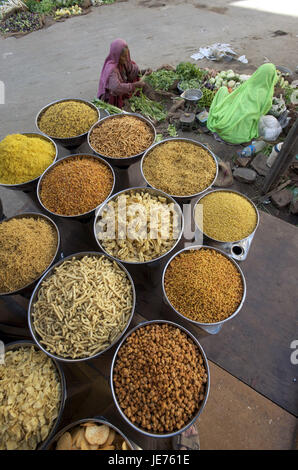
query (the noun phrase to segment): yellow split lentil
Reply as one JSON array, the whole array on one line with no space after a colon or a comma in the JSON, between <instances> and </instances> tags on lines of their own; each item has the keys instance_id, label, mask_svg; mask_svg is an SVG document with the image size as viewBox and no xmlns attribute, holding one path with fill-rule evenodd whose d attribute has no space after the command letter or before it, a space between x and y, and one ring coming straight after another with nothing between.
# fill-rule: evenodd
<instances>
[{"instance_id":1,"label":"yellow split lentil","mask_svg":"<svg viewBox=\"0 0 298 470\"><path fill-rule=\"evenodd\" d=\"M253 205L244 197L236 193L225 191L215 191L202 198L198 203L203 205L203 227L200 226L200 222L197 216L197 210L195 218L200 229L209 237L222 242L232 242L244 239L254 231L257 223L257 214Z\"/></svg>"},{"instance_id":2,"label":"yellow split lentil","mask_svg":"<svg viewBox=\"0 0 298 470\"><path fill-rule=\"evenodd\" d=\"M53 144L41 137L27 136L20 134L12 134L5 137L0 143L0 184L21 184L32 180L40 176L53 162L56 154L56 150Z\"/></svg>"},{"instance_id":3,"label":"yellow split lentil","mask_svg":"<svg viewBox=\"0 0 298 470\"><path fill-rule=\"evenodd\" d=\"M92 125L99 119L97 111L87 104L77 101L68 100L68 101L59 102L52 105L44 111L40 117L38 124L41 131L50 136L56 138L68 138L75 137L88 132Z\"/></svg>"},{"instance_id":4,"label":"yellow split lentil","mask_svg":"<svg viewBox=\"0 0 298 470\"><path fill-rule=\"evenodd\" d=\"M180 196L188 196L199 193L211 185L216 174L216 165L212 156L203 148L191 142L173 140L162 143L154 147L147 155L143 163L143 172L146 179L150 185L171 195Z\"/></svg>"},{"instance_id":5,"label":"yellow split lentil","mask_svg":"<svg viewBox=\"0 0 298 470\"><path fill-rule=\"evenodd\" d=\"M165 291L169 301L174 308L182 315L194 321L202 323L213 323L221 321L227 318L233 314L241 303L244 289L241 275L234 263L225 256L217 251L212 249L201 248L196 250L188 250L177 255L171 262L166 270L164 282Z\"/></svg>"}]
</instances>

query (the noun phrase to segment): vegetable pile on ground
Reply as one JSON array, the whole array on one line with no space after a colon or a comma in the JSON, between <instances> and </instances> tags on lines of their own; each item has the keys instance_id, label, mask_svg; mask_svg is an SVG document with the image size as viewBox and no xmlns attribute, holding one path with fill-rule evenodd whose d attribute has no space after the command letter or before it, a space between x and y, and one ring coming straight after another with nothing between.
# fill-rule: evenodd
<instances>
[{"instance_id":1,"label":"vegetable pile on ground","mask_svg":"<svg viewBox=\"0 0 298 470\"><path fill-rule=\"evenodd\" d=\"M146 97L142 90L138 95L134 95L128 100L130 105L131 111L140 113L146 117L152 119L156 121L162 121L167 117L167 113L164 107L161 103L153 101Z\"/></svg>"},{"instance_id":2,"label":"vegetable pile on ground","mask_svg":"<svg viewBox=\"0 0 298 470\"><path fill-rule=\"evenodd\" d=\"M15 33L19 32L26 33L34 31L40 29L42 26L39 14L29 12L25 10L24 12L20 12L13 15L4 20L0 24L0 33L5 35L11 33Z\"/></svg>"}]
</instances>

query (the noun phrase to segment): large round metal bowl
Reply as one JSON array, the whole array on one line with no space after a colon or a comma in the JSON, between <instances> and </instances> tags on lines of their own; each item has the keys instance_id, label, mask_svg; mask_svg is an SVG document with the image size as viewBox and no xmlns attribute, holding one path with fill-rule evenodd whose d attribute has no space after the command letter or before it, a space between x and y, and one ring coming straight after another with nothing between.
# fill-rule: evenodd
<instances>
[{"instance_id":1,"label":"large round metal bowl","mask_svg":"<svg viewBox=\"0 0 298 470\"><path fill-rule=\"evenodd\" d=\"M135 310L136 300L136 295L134 283L131 276L125 267L119 262L117 264L125 273L130 282L132 290L133 299L131 312L126 325L122 332L118 336L108 347L92 356L74 359L70 357L69 358L51 354L40 342L40 338L34 327L33 320L34 303L37 299L39 291L44 280L48 279L53 273L56 267L60 266L64 262L73 258L80 259L86 256L94 256L99 257L104 256L114 262L116 260L105 254L92 251L87 251L70 255L59 261L48 270L39 281L31 296L28 308L28 323L31 334L38 347L49 356L54 359L68 363L76 363L97 358L115 345L124 334L128 327L132 319Z\"/></svg>"},{"instance_id":2,"label":"large round metal bowl","mask_svg":"<svg viewBox=\"0 0 298 470\"><path fill-rule=\"evenodd\" d=\"M0 187L2 187L8 189L16 190L29 191L35 190L40 176L38 176L38 177L32 180L25 182L17 184L6 184L0 183ZM35 133L23 133L20 135L24 135L30 137L37 137L46 141L52 144L55 150L55 155L52 163L55 163L57 159L58 153L57 147L54 141L49 137L43 134Z\"/></svg>"},{"instance_id":3,"label":"large round metal bowl","mask_svg":"<svg viewBox=\"0 0 298 470\"><path fill-rule=\"evenodd\" d=\"M60 249L60 235L59 230L57 226L53 220L47 216L41 213L33 212L25 212L27 213L22 213L3 220L0 223L4 223L12 219L19 218L33 218L37 219L39 218L44 220L51 224L57 235L57 247L54 255L53 256L51 261L44 271L35 279L21 288L13 291L7 292L0 292L0 296L9 295L23 294L32 291L36 283L44 274L57 259L59 257Z\"/></svg>"},{"instance_id":4,"label":"large round metal bowl","mask_svg":"<svg viewBox=\"0 0 298 470\"><path fill-rule=\"evenodd\" d=\"M238 261L244 261L247 257L254 236L259 224L259 213L254 203L246 196L237 191L226 189L218 189L209 191L202 195L198 200L195 205L193 209L193 216L197 232L203 235L204 241L206 244L219 249L223 251L233 258ZM233 193L238 195L242 197L248 201L254 209L256 213L257 219L256 225L253 231L246 237L240 240L230 241L226 242L222 241L212 238L202 231L199 225L196 220L196 213L197 207L201 202L202 199L209 194L217 193L222 192Z\"/></svg>"},{"instance_id":5,"label":"large round metal bowl","mask_svg":"<svg viewBox=\"0 0 298 470\"><path fill-rule=\"evenodd\" d=\"M199 142L192 139L182 138L178 138L169 138L161 141L151 146L144 154L141 161L141 171L142 175L148 186L155 189L159 189L152 185L146 178L143 169L144 162L150 153L155 147L160 146L170 141L186 142L191 143L200 147L204 149L212 157L214 161L216 166L216 170L215 175L211 183L205 188L201 191L195 194L186 195L182 196L180 195L168 194L178 202L187 202L195 198L204 193L213 185L216 180L218 173L218 165L217 160L214 154L203 144Z\"/></svg>"},{"instance_id":6,"label":"large round metal bowl","mask_svg":"<svg viewBox=\"0 0 298 470\"><path fill-rule=\"evenodd\" d=\"M148 148L154 143L156 136L156 132L155 128L151 122L147 119L141 115L136 113L125 113L121 114L117 114L111 115L102 119L98 122L93 125L90 130L88 134L88 143L90 147L95 154L100 156L110 162L113 166L120 167L127 167L132 164L141 159L142 156L147 149L135 155L132 155L128 157L118 158L111 157L107 155L104 155L95 150L92 146L90 142L90 137L94 128L102 125L106 120L111 119L122 119L128 116L133 116L139 119L144 122L148 125L152 132L152 142Z\"/></svg>"},{"instance_id":7,"label":"large round metal bowl","mask_svg":"<svg viewBox=\"0 0 298 470\"><path fill-rule=\"evenodd\" d=\"M38 183L37 188L37 197L40 204L43 208L45 210L51 215L56 216L67 219L84 219L93 215L94 211L103 204L104 204L107 199L111 196L114 190L115 184L115 173L111 165L106 161L100 157L95 155L87 154L73 154L65 157L52 164L41 176ZM54 166L58 165L63 162L77 157L95 159L96 159L107 166L110 170L112 174L113 178L113 182L111 190L104 201L97 206L86 212L81 214L75 215L65 215L53 212L46 207L43 203L41 199L40 193L43 181L47 174L52 170Z\"/></svg>"},{"instance_id":8,"label":"large round metal bowl","mask_svg":"<svg viewBox=\"0 0 298 470\"><path fill-rule=\"evenodd\" d=\"M49 433L47 437L44 441L39 444L36 450L43 450L47 447L48 443L56 433L59 426L64 409L67 396L67 392L65 376L62 368L58 361L52 359L54 365L57 371L57 374L59 378L61 387L61 400L58 415L53 424L52 428ZM29 347L33 346L36 350L40 350L33 341L25 340L14 342L5 345L5 352L18 350L23 347Z\"/></svg>"},{"instance_id":9,"label":"large round metal bowl","mask_svg":"<svg viewBox=\"0 0 298 470\"><path fill-rule=\"evenodd\" d=\"M91 422L98 425L106 425L112 429L122 437L126 442L129 447L129 450L134 450L134 447L132 443L118 428L102 417L103 418L99 418L96 417L92 418L86 418L78 420L66 426L62 429L48 441L47 446L45 450L56 450L56 445L60 437L66 432L70 432L76 427L82 424L86 423Z\"/></svg>"},{"instance_id":10,"label":"large round metal bowl","mask_svg":"<svg viewBox=\"0 0 298 470\"><path fill-rule=\"evenodd\" d=\"M244 275L242 271L236 262L224 252L216 248L204 245L199 245L195 246L190 246L179 251L172 256L164 268L162 276L162 287L164 299L167 305L180 317L194 325L208 330L209 327L211 333L213 328L215 332L219 331L216 329L220 327L226 322L234 318L240 311L244 303L246 295L246 283ZM165 287L164 283L165 279L165 275L168 267L174 258L184 252L196 250L200 250L201 249L205 249L214 250L220 253L228 259L237 269L240 275L242 280L243 290L242 298L240 303L235 311L228 317L221 321L212 323L202 322L195 321L187 317L175 309L168 298Z\"/></svg>"},{"instance_id":11,"label":"large round metal bowl","mask_svg":"<svg viewBox=\"0 0 298 470\"><path fill-rule=\"evenodd\" d=\"M98 120L100 120L102 116L106 115L105 111L101 111L94 105L90 102L85 100L74 98L70 98L68 99L63 99L54 101L43 107L38 113L36 117L35 122L37 128L42 134L47 135L40 128L39 124L41 117L46 110L53 105L59 103L70 101L74 101L86 104L87 105L97 112ZM59 138L52 136L48 135L52 139L57 143L69 149L80 146L86 139L88 134L88 130L86 132L80 135L67 138Z\"/></svg>"},{"instance_id":12,"label":"large round metal bowl","mask_svg":"<svg viewBox=\"0 0 298 470\"><path fill-rule=\"evenodd\" d=\"M114 355L111 366L110 381L110 385L115 405L121 415L128 424L135 430L146 436L154 438L169 438L180 434L190 427L197 419L199 417L205 406L208 398L210 386L210 374L209 367L206 355L202 347L196 337L185 328L178 324L170 321L162 320L152 320L140 324L127 333L119 345ZM135 425L125 414L120 406L115 392L113 380L114 370L115 364L117 360L118 353L127 338L135 331L150 324L168 324L180 329L189 336L198 348L202 357L207 374L207 381L205 389L205 396L199 408L187 425L177 431L160 434L147 431Z\"/></svg>"},{"instance_id":13,"label":"large round metal bowl","mask_svg":"<svg viewBox=\"0 0 298 470\"><path fill-rule=\"evenodd\" d=\"M180 240L182 236L184 227L184 221L182 211L179 205L173 198L161 191L152 188L136 187L132 187L119 192L111 196L97 211L94 221L94 234L95 240L99 247L101 251L102 251L115 260L121 263L132 265L148 265L154 263L158 264L161 259L169 254L176 247ZM150 194L153 196L160 196L166 198L168 202L174 204L174 210L179 222L179 232L176 241L170 249L166 252L160 256L147 261L127 261L123 259L116 257L112 255L105 249L103 245L99 240L97 235L98 231L96 226L98 222L101 218L103 212L110 201L114 201L118 196L126 194L132 192L145 192Z\"/></svg>"}]
</instances>

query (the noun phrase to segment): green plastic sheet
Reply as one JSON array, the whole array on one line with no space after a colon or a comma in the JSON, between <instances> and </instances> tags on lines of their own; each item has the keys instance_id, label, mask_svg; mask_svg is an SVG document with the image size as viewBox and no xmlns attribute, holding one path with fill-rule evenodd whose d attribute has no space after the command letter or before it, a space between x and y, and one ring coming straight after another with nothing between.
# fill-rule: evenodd
<instances>
[{"instance_id":1,"label":"green plastic sheet","mask_svg":"<svg viewBox=\"0 0 298 470\"><path fill-rule=\"evenodd\" d=\"M258 124L261 116L266 115L271 108L274 89L277 79L277 72L274 64L268 63L262 65L255 71L251 77L232 92L229 93L227 87L221 87L217 92L213 100L210 108L207 122L207 126L212 132L216 132L224 141L236 144L247 142L259 137Z\"/></svg>"}]
</instances>

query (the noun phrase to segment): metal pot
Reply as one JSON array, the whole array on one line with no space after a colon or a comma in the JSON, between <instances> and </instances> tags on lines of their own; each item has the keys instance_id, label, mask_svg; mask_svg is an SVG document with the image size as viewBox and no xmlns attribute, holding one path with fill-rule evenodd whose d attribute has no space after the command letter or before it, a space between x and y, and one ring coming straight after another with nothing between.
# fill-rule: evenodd
<instances>
[{"instance_id":1,"label":"metal pot","mask_svg":"<svg viewBox=\"0 0 298 470\"><path fill-rule=\"evenodd\" d=\"M1 223L6 222L12 219L19 218L33 218L37 219L40 218L50 223L56 232L57 236L57 247L55 252L50 263L42 273L34 280L21 288L14 291L8 292L0 292L0 296L8 295L12 295L23 294L33 289L36 283L47 271L54 262L59 258L60 248L60 235L59 230L57 226L53 220L47 216L41 213L33 212L25 212L27 213L22 213L3 220Z\"/></svg>"},{"instance_id":2,"label":"metal pot","mask_svg":"<svg viewBox=\"0 0 298 470\"><path fill-rule=\"evenodd\" d=\"M94 418L87 418L78 420L68 425L61 430L49 440L47 446L45 450L55 450L55 446L60 437L66 432L68 431L69 432L74 428L79 425L83 423L89 422L93 422L100 425L103 424L103 425L107 425L111 428L117 433L120 434L130 447L130 450L134 450L134 446L132 442L115 426L108 421L103 417L98 418L96 417Z\"/></svg>"},{"instance_id":3,"label":"metal pot","mask_svg":"<svg viewBox=\"0 0 298 470\"><path fill-rule=\"evenodd\" d=\"M44 107L40 110L36 117L35 122L37 128L42 134L47 135L39 128L39 124L42 114L50 107L55 104L70 101L75 101L86 104L96 111L98 115L98 120L101 119L101 113L99 109L89 101L73 98L75 99L69 98L71 99L63 99L54 101L50 103ZM80 146L86 139L88 131L80 135L68 138L59 138L51 136L47 136L49 137L59 144L69 149ZM102 113L105 115L107 112Z\"/></svg>"},{"instance_id":4,"label":"metal pot","mask_svg":"<svg viewBox=\"0 0 298 470\"><path fill-rule=\"evenodd\" d=\"M98 256L96 257L104 256L114 262L114 258L102 253L91 251L87 251L70 255L59 261L48 270L39 281L31 296L28 308L28 324L32 337L40 349L53 359L68 363L76 363L97 358L115 345L124 334L128 327L132 319L135 310L136 300L136 294L133 280L126 268L119 262L117 262L120 268L124 271L128 278L132 287L133 301L132 309L126 325L122 332L119 335L107 348L91 356L75 359L71 358L67 358L50 353L40 342L40 338L33 325L33 318L34 304L36 300L43 281L49 278L53 273L56 267L60 266L64 262L73 258L80 259L86 256Z\"/></svg>"},{"instance_id":5,"label":"metal pot","mask_svg":"<svg viewBox=\"0 0 298 470\"><path fill-rule=\"evenodd\" d=\"M213 185L216 180L218 173L218 165L217 160L214 154L203 144L199 142L192 139L180 138L168 138L153 145L145 152L142 158L141 163L141 171L142 175L148 186L154 189L158 189L153 186L146 178L144 174L143 168L144 162L152 150L156 147L164 144L170 141L186 142L191 143L200 147L207 151L214 161L216 166L216 170L214 178L208 187L205 188L201 191L195 194L187 195L183 196L168 194L173 198L180 203L187 203L198 196L204 193Z\"/></svg>"},{"instance_id":6,"label":"metal pot","mask_svg":"<svg viewBox=\"0 0 298 470\"><path fill-rule=\"evenodd\" d=\"M207 358L203 349L196 337L186 329L180 325L170 321L162 320L154 320L141 323L134 328L123 338L116 351L114 355L113 360L111 366L110 381L110 385L115 405L121 415L128 424L135 430L146 436L156 438L169 438L180 434L190 427L197 419L203 410L206 404L209 393L210 385L210 373ZM146 431L138 427L132 423L122 410L118 402L115 392L114 388L113 379L114 368L118 353L120 349L126 340L132 333L138 329L146 326L151 324L170 324L186 333L193 341L198 348L203 359L204 364L207 374L207 380L204 399L199 408L197 412L189 422L189 423L179 430L177 431L161 434Z\"/></svg>"},{"instance_id":7,"label":"metal pot","mask_svg":"<svg viewBox=\"0 0 298 470\"><path fill-rule=\"evenodd\" d=\"M194 222L195 220L196 232L195 237L197 240L200 235L203 235L205 243L213 247L218 248L223 251L227 254L234 259L238 261L244 261L247 257L254 236L259 224L259 213L256 207L252 201L248 197L238 192L225 189L216 189L218 190L213 190L206 193L199 198L194 207L193 212ZM234 193L241 196L247 200L251 204L255 210L257 218L257 222L255 228L250 235L243 239L236 241L229 242L225 242L211 238L201 231L196 221L195 215L197 206L203 198L209 194L219 192L223 192Z\"/></svg>"},{"instance_id":8,"label":"metal pot","mask_svg":"<svg viewBox=\"0 0 298 470\"><path fill-rule=\"evenodd\" d=\"M195 326L197 326L204 330L210 334L217 334L222 328L223 324L235 317L240 311L244 303L246 295L246 283L244 275L242 271L235 261L224 252L216 248L203 245L198 246L190 246L179 251L173 255L167 263L164 269L162 276L162 282L163 298L165 303L180 317L186 320ZM192 320L185 316L173 307L167 296L164 284L165 276L168 267L174 258L183 252L203 249L215 250L220 253L228 259L237 269L241 277L243 286L243 292L242 299L236 310L227 318L223 320L218 322L208 323L204 323Z\"/></svg>"},{"instance_id":9,"label":"metal pot","mask_svg":"<svg viewBox=\"0 0 298 470\"><path fill-rule=\"evenodd\" d=\"M32 180L23 183L15 184L4 184L0 183L0 186L6 189L18 190L27 191L35 190L38 181L40 177L39 175L38 177ZM30 137L37 137L46 141L52 144L55 150L55 155L52 164L56 162L58 154L57 146L56 145L54 141L49 137L43 134L35 133L22 133L21 135L27 136Z\"/></svg>"},{"instance_id":10,"label":"metal pot","mask_svg":"<svg viewBox=\"0 0 298 470\"><path fill-rule=\"evenodd\" d=\"M122 119L128 116L132 116L136 117L147 124L150 128L152 132L152 142L149 149L154 142L156 137L156 132L155 128L151 122L147 119L141 115L136 113L124 113L122 114L117 114L111 115L102 119L98 122L93 125L90 130L88 134L88 144L95 154L100 156L111 163L112 165L120 168L123 167L127 167L132 164L139 160L140 160L146 149L138 154L127 157L119 158L114 158L100 153L93 148L90 142L90 137L94 128L102 125L106 120L115 119Z\"/></svg>"},{"instance_id":11,"label":"metal pot","mask_svg":"<svg viewBox=\"0 0 298 470\"><path fill-rule=\"evenodd\" d=\"M84 219L88 217L92 216L96 209L99 207L110 197L114 190L115 184L115 174L113 169L111 165L106 161L100 157L95 155L85 154L72 154L61 159L54 163L49 167L47 169L41 176L37 186L37 197L40 204L46 211L52 215L68 219ZM109 194L105 200L98 206L85 213L77 215L65 215L53 212L46 207L43 203L40 196L40 192L42 183L48 172L51 171L54 166L59 165L63 161L71 159L76 157L96 159L106 165L110 170L113 176L113 183L112 188Z\"/></svg>"},{"instance_id":12,"label":"metal pot","mask_svg":"<svg viewBox=\"0 0 298 470\"><path fill-rule=\"evenodd\" d=\"M150 188L138 187L134 187L119 192L111 196L97 211L94 221L94 235L96 242L101 250L109 256L118 262L119 262L131 265L140 265L145 266L159 264L159 261L164 257L168 255L171 251L175 249L181 238L183 233L184 225L184 221L182 211L180 207L174 199L162 191ZM140 262L142 261L136 262L128 261L115 257L107 252L98 238L97 234L96 225L99 220L100 219L105 208L109 203L109 202L114 200L120 195L132 192L132 191L147 192L154 196L160 196L166 198L168 202L173 203L175 208L175 211L181 221L180 227L179 234L175 243L167 252L158 257L148 261Z\"/></svg>"},{"instance_id":13,"label":"metal pot","mask_svg":"<svg viewBox=\"0 0 298 470\"><path fill-rule=\"evenodd\" d=\"M66 382L64 373L62 368L58 361L52 358L52 361L55 366L60 380L61 388L61 401L58 415L56 419L53 424L52 428L48 435L46 439L38 445L37 450L43 450L47 447L48 443L53 437L57 431L59 426L64 409L67 396ZM5 346L5 353L12 350L14 351L22 347L29 347L34 346L35 350L40 350L33 341L23 340L25 341L19 341L10 343Z\"/></svg>"}]
</instances>

